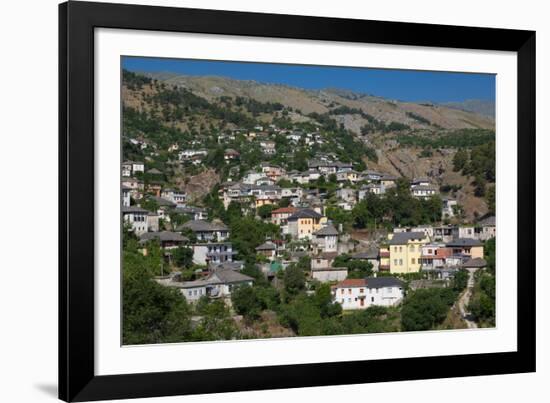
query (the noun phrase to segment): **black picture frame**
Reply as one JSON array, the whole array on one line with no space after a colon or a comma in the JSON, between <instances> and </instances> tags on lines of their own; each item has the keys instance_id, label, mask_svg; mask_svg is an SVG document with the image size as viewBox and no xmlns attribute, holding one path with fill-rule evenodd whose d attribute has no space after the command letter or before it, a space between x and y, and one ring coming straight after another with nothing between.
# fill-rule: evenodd
<instances>
[{"instance_id":1,"label":"black picture frame","mask_svg":"<svg viewBox=\"0 0 550 403\"><path fill-rule=\"evenodd\" d=\"M451 26L222 11L70 1L59 6L59 297L59 398L66 401L82 401L300 387L528 372L535 371L535 31ZM94 29L99 27L124 29L199 33L418 46L509 51L517 52L518 158L518 261L517 352L308 364L98 376L94 372Z\"/></svg>"}]
</instances>

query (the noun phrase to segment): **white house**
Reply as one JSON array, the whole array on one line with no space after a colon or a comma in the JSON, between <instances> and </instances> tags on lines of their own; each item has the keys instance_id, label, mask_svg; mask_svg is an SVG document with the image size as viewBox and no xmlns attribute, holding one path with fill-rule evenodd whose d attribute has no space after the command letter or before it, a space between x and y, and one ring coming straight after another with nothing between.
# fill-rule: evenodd
<instances>
[{"instance_id":1,"label":"white house","mask_svg":"<svg viewBox=\"0 0 550 403\"><path fill-rule=\"evenodd\" d=\"M430 182L428 178L420 177L422 178L413 178L413 180L411 182L411 186L430 186Z\"/></svg>"},{"instance_id":2,"label":"white house","mask_svg":"<svg viewBox=\"0 0 550 403\"><path fill-rule=\"evenodd\" d=\"M409 230L412 232L422 232L426 235L425 236L431 239L435 238L434 237L434 229L432 226L428 225L421 225L419 226L413 227Z\"/></svg>"},{"instance_id":3,"label":"white house","mask_svg":"<svg viewBox=\"0 0 550 403\"><path fill-rule=\"evenodd\" d=\"M148 217L149 211L135 206L123 206L122 208L123 222L130 224L131 228L138 236L148 231Z\"/></svg>"},{"instance_id":4,"label":"white house","mask_svg":"<svg viewBox=\"0 0 550 403\"><path fill-rule=\"evenodd\" d=\"M428 185L412 185L411 188L411 193L414 197L421 198L428 198L434 195L438 192L438 188L436 186Z\"/></svg>"},{"instance_id":5,"label":"white house","mask_svg":"<svg viewBox=\"0 0 550 403\"><path fill-rule=\"evenodd\" d=\"M208 151L204 149L196 149L198 150L192 149L187 149L179 152L178 156L179 156L180 161L188 160L192 159L197 156L204 157L208 154Z\"/></svg>"},{"instance_id":6,"label":"white house","mask_svg":"<svg viewBox=\"0 0 550 403\"><path fill-rule=\"evenodd\" d=\"M126 161L122 163L122 176L124 177L128 177L133 175L137 172L144 172L144 162Z\"/></svg>"},{"instance_id":7,"label":"white house","mask_svg":"<svg viewBox=\"0 0 550 403\"><path fill-rule=\"evenodd\" d=\"M248 171L244 176L242 179L242 183L252 185L256 184L256 181L266 176L263 172Z\"/></svg>"},{"instance_id":8,"label":"white house","mask_svg":"<svg viewBox=\"0 0 550 403\"><path fill-rule=\"evenodd\" d=\"M496 221L495 216L490 216L478 222L480 229L478 233L478 240L484 241L496 237Z\"/></svg>"},{"instance_id":9,"label":"white house","mask_svg":"<svg viewBox=\"0 0 550 403\"><path fill-rule=\"evenodd\" d=\"M186 200L186 194L180 191L173 189L166 189L161 192L161 196L162 198L170 201L177 204L184 204Z\"/></svg>"},{"instance_id":10,"label":"white house","mask_svg":"<svg viewBox=\"0 0 550 403\"><path fill-rule=\"evenodd\" d=\"M122 206L127 207L131 206L130 205L130 201L131 191L133 189L127 188L129 187L122 186L121 190L122 194Z\"/></svg>"},{"instance_id":11,"label":"white house","mask_svg":"<svg viewBox=\"0 0 550 403\"><path fill-rule=\"evenodd\" d=\"M338 248L338 236L339 234L335 227L331 224L328 224L317 231L313 233L312 244L316 246L319 252L337 252Z\"/></svg>"},{"instance_id":12,"label":"white house","mask_svg":"<svg viewBox=\"0 0 550 403\"><path fill-rule=\"evenodd\" d=\"M268 241L264 243L255 248L256 253L264 256L268 259L270 260L274 260L276 256L277 252L277 245L271 241Z\"/></svg>"},{"instance_id":13,"label":"white house","mask_svg":"<svg viewBox=\"0 0 550 403\"><path fill-rule=\"evenodd\" d=\"M276 144L274 141L268 140L262 140L260 143L260 147L261 147L264 154L268 155L272 155L276 153Z\"/></svg>"},{"instance_id":14,"label":"white house","mask_svg":"<svg viewBox=\"0 0 550 403\"><path fill-rule=\"evenodd\" d=\"M228 242L218 242L216 243L196 244L192 246L193 254L193 263L200 265L217 264L228 262L232 262L237 252L233 250L232 244Z\"/></svg>"},{"instance_id":15,"label":"white house","mask_svg":"<svg viewBox=\"0 0 550 403\"><path fill-rule=\"evenodd\" d=\"M381 184L370 183L368 184L363 186L359 189L358 194L358 200L362 200L366 198L369 193L375 194L376 195L380 195L385 193L385 186Z\"/></svg>"},{"instance_id":16,"label":"white house","mask_svg":"<svg viewBox=\"0 0 550 403\"><path fill-rule=\"evenodd\" d=\"M260 177L254 184L254 185L259 186L267 185L269 186L273 186L275 183L276 182L266 176L262 176L264 177Z\"/></svg>"},{"instance_id":17,"label":"white house","mask_svg":"<svg viewBox=\"0 0 550 403\"><path fill-rule=\"evenodd\" d=\"M176 206L175 212L188 215L190 216L192 220L207 220L208 218L208 213L206 209L192 206Z\"/></svg>"},{"instance_id":18,"label":"white house","mask_svg":"<svg viewBox=\"0 0 550 403\"><path fill-rule=\"evenodd\" d=\"M442 200L443 204L442 209L442 219L450 218L454 217L454 207L459 205L458 204L457 200L449 198L443 198Z\"/></svg>"},{"instance_id":19,"label":"white house","mask_svg":"<svg viewBox=\"0 0 550 403\"><path fill-rule=\"evenodd\" d=\"M404 294L402 282L396 278L392 277L371 277L362 279L347 279L337 284L333 291L333 301L339 303L344 310L365 309L371 306L393 306L400 302L403 298Z\"/></svg>"},{"instance_id":20,"label":"white house","mask_svg":"<svg viewBox=\"0 0 550 403\"><path fill-rule=\"evenodd\" d=\"M340 200L351 203L355 203L356 201L356 193L355 189L351 188L341 188L336 191L336 195Z\"/></svg>"},{"instance_id":21,"label":"white house","mask_svg":"<svg viewBox=\"0 0 550 403\"><path fill-rule=\"evenodd\" d=\"M190 229L195 235L199 241L204 241L208 242L215 241L222 242L226 240L229 236L229 228L224 224L220 222L210 222L203 220L193 220L185 223L180 227L179 226L178 231L185 229Z\"/></svg>"},{"instance_id":22,"label":"white house","mask_svg":"<svg viewBox=\"0 0 550 403\"><path fill-rule=\"evenodd\" d=\"M201 297L205 296L209 298L225 298L230 297L231 293L235 287L246 285L252 285L254 280L253 278L240 273L237 271L229 269L221 269L215 271L206 278L193 281L178 281L177 276L170 279L161 279L157 280L160 284L171 287L179 288L182 294L188 302L197 302Z\"/></svg>"},{"instance_id":23,"label":"white house","mask_svg":"<svg viewBox=\"0 0 550 403\"><path fill-rule=\"evenodd\" d=\"M377 182L381 180L382 174L379 173L375 171L370 170L366 170L360 174L360 179L363 180L371 182L371 181L375 181Z\"/></svg>"}]
</instances>

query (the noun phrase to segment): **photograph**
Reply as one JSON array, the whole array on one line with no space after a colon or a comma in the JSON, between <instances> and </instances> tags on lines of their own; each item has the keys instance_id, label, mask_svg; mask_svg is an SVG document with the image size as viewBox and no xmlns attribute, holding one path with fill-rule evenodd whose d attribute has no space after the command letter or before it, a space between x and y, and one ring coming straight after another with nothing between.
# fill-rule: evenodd
<instances>
[{"instance_id":1,"label":"photograph","mask_svg":"<svg viewBox=\"0 0 550 403\"><path fill-rule=\"evenodd\" d=\"M120 56L121 166L120 180L121 282L122 344L126 346L166 343L207 342L312 336L316 337L427 331L474 331L479 328L496 328L496 124L496 74L453 71L430 71L341 66L284 64L237 61L159 58L143 56Z\"/></svg>"}]
</instances>

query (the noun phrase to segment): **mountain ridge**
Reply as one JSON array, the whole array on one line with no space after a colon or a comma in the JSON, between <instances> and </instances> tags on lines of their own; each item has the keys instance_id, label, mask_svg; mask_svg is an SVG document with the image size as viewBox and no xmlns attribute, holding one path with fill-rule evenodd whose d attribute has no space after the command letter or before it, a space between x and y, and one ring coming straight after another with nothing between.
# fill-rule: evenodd
<instances>
[{"instance_id":1,"label":"mountain ridge","mask_svg":"<svg viewBox=\"0 0 550 403\"><path fill-rule=\"evenodd\" d=\"M211 101L222 96L241 97L248 97L261 102L277 102L291 108L296 109L306 115L312 113L327 113L339 106L358 109L380 120L389 122L393 121L419 128L427 127L410 115L415 115L432 123L436 127L447 129L461 129L466 128L494 130L494 119L491 115L477 113L455 103L444 104L393 100L375 95L340 88L328 87L321 89L308 89L285 84L261 82L253 80L241 80L233 78L213 75L203 76L189 75L167 72L135 72L169 85L187 88L197 94ZM368 123L366 119L356 116L347 120L348 128L359 135L361 127Z\"/></svg>"}]
</instances>

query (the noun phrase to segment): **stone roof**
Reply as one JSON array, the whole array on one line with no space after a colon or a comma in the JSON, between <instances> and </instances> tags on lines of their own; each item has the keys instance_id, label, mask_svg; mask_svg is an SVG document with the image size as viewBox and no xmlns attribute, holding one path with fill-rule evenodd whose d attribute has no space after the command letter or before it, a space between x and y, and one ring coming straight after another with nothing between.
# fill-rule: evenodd
<instances>
[{"instance_id":1,"label":"stone roof","mask_svg":"<svg viewBox=\"0 0 550 403\"><path fill-rule=\"evenodd\" d=\"M188 238L176 232L166 231L160 232L149 232L145 233L140 236L140 241L145 242L153 239L157 239L163 242L171 241L174 242L183 242L188 241Z\"/></svg>"},{"instance_id":2,"label":"stone roof","mask_svg":"<svg viewBox=\"0 0 550 403\"><path fill-rule=\"evenodd\" d=\"M161 207L172 207L176 206L176 203L173 202L164 198L156 196L149 196L149 199L153 200Z\"/></svg>"},{"instance_id":3,"label":"stone roof","mask_svg":"<svg viewBox=\"0 0 550 403\"><path fill-rule=\"evenodd\" d=\"M204 220L192 220L183 224L180 228L188 228L195 232L205 232L224 231L228 231L228 227L222 223L217 223L211 222Z\"/></svg>"},{"instance_id":4,"label":"stone roof","mask_svg":"<svg viewBox=\"0 0 550 403\"><path fill-rule=\"evenodd\" d=\"M311 209L305 208L304 209L300 209L293 214L287 219L290 220L295 220L301 218L315 218L317 219L322 218L322 215Z\"/></svg>"},{"instance_id":5,"label":"stone roof","mask_svg":"<svg viewBox=\"0 0 550 403\"><path fill-rule=\"evenodd\" d=\"M351 259L361 260L362 259L375 259L377 258L379 253L378 250L374 249L369 251L354 253L356 254L351 255Z\"/></svg>"},{"instance_id":6,"label":"stone roof","mask_svg":"<svg viewBox=\"0 0 550 403\"><path fill-rule=\"evenodd\" d=\"M149 211L140 207L134 206L123 206L122 208L122 212L123 214L136 213L143 213L141 214L149 213Z\"/></svg>"},{"instance_id":7,"label":"stone roof","mask_svg":"<svg viewBox=\"0 0 550 403\"><path fill-rule=\"evenodd\" d=\"M392 239L388 241L389 246L390 245L402 245L407 244L409 240L421 240L426 238L426 235L422 232L401 232L399 233L395 233L392 238Z\"/></svg>"},{"instance_id":8,"label":"stone roof","mask_svg":"<svg viewBox=\"0 0 550 403\"><path fill-rule=\"evenodd\" d=\"M274 250L276 249L276 245L273 242L269 241L262 244L255 248L256 251Z\"/></svg>"},{"instance_id":9,"label":"stone roof","mask_svg":"<svg viewBox=\"0 0 550 403\"><path fill-rule=\"evenodd\" d=\"M487 261L481 258L473 258L463 263L462 266L464 268L483 268L487 266Z\"/></svg>"},{"instance_id":10,"label":"stone roof","mask_svg":"<svg viewBox=\"0 0 550 403\"><path fill-rule=\"evenodd\" d=\"M488 226L495 226L496 224L496 220L495 216L489 216L479 221L478 224Z\"/></svg>"},{"instance_id":11,"label":"stone roof","mask_svg":"<svg viewBox=\"0 0 550 403\"><path fill-rule=\"evenodd\" d=\"M457 238L446 244L447 247L463 247L482 246L482 242L476 239L468 238Z\"/></svg>"},{"instance_id":12,"label":"stone roof","mask_svg":"<svg viewBox=\"0 0 550 403\"><path fill-rule=\"evenodd\" d=\"M229 269L221 269L216 271L207 278L207 281L221 283L225 284L246 282L255 280L252 277L242 274L237 271Z\"/></svg>"},{"instance_id":13,"label":"stone roof","mask_svg":"<svg viewBox=\"0 0 550 403\"><path fill-rule=\"evenodd\" d=\"M312 234L314 235L319 236L336 236L339 234L335 227L331 224L325 226Z\"/></svg>"},{"instance_id":14,"label":"stone roof","mask_svg":"<svg viewBox=\"0 0 550 403\"><path fill-rule=\"evenodd\" d=\"M384 276L380 277L371 277L365 278L366 283L368 288L374 288L395 287L403 287L403 282L398 279L394 277L388 276Z\"/></svg>"},{"instance_id":15,"label":"stone roof","mask_svg":"<svg viewBox=\"0 0 550 403\"><path fill-rule=\"evenodd\" d=\"M324 252L316 256L312 257L312 259L319 259L334 260L338 255L338 253L336 252Z\"/></svg>"}]
</instances>

